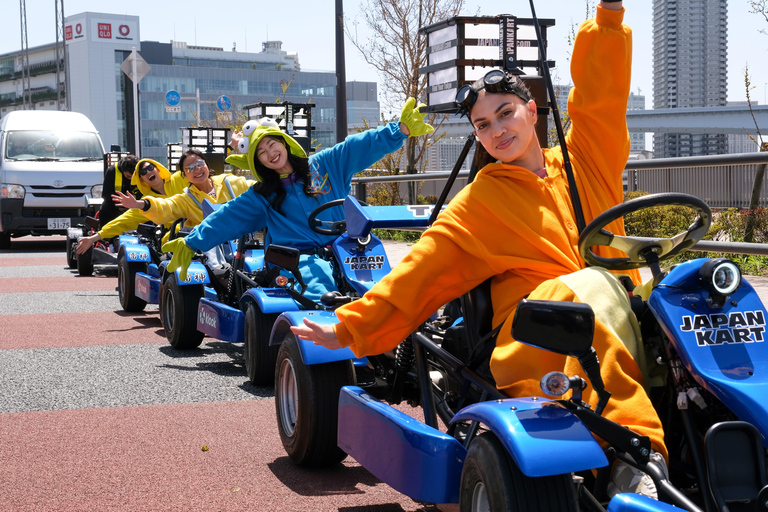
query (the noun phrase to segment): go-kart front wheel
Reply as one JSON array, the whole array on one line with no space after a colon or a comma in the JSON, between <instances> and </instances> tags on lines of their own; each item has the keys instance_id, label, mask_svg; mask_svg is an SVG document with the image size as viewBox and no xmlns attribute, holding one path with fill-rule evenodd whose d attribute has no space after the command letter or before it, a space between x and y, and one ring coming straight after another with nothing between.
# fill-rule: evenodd
<instances>
[{"instance_id":1,"label":"go-kart front wheel","mask_svg":"<svg viewBox=\"0 0 768 512\"><path fill-rule=\"evenodd\" d=\"M89 248L85 253L76 255L76 264L79 276L91 276L93 273L93 263L92 258L93 252L93 248Z\"/></svg>"},{"instance_id":2,"label":"go-kart front wheel","mask_svg":"<svg viewBox=\"0 0 768 512\"><path fill-rule=\"evenodd\" d=\"M77 259L76 254L74 251L75 244L73 243L73 239L68 237L66 240L66 258L67 264L70 269L74 269L77 268Z\"/></svg>"},{"instance_id":3,"label":"go-kart front wheel","mask_svg":"<svg viewBox=\"0 0 768 512\"><path fill-rule=\"evenodd\" d=\"M280 345L275 374L275 399L278 428L283 445L287 453L297 465L309 467L323 467L335 464L346 458L346 453L337 446L338 406L341 387L355 384L354 370L351 361L341 361L307 366L303 363L296 338L293 334L288 334Z\"/></svg>"},{"instance_id":4,"label":"go-kart front wheel","mask_svg":"<svg viewBox=\"0 0 768 512\"><path fill-rule=\"evenodd\" d=\"M179 285L175 275L171 275L162 285L160 293L160 314L162 323L171 346L178 349L190 349L198 347L202 342L204 334L197 330L197 320L199 299L203 297L204 291L203 285Z\"/></svg>"},{"instance_id":5,"label":"go-kart front wheel","mask_svg":"<svg viewBox=\"0 0 768 512\"><path fill-rule=\"evenodd\" d=\"M125 312L139 312L144 310L147 302L135 296L135 277L137 272L147 272L147 263L137 262L129 262L126 257L125 253L121 253L118 258L118 292L120 304Z\"/></svg>"},{"instance_id":6,"label":"go-kart front wheel","mask_svg":"<svg viewBox=\"0 0 768 512\"><path fill-rule=\"evenodd\" d=\"M279 346L269 344L272 328L278 316L277 314L266 314L254 303L250 303L246 310L244 332L244 361L249 381L256 385L263 385L271 383L275 374L275 368Z\"/></svg>"},{"instance_id":7,"label":"go-kart front wheel","mask_svg":"<svg viewBox=\"0 0 768 512\"><path fill-rule=\"evenodd\" d=\"M461 475L460 500L460 512L490 512L500 510L511 512L569 512L578 510L578 504L574 485L570 474L565 474L534 478L524 475L511 458L498 438L491 432L484 432L472 440Z\"/></svg>"}]
</instances>

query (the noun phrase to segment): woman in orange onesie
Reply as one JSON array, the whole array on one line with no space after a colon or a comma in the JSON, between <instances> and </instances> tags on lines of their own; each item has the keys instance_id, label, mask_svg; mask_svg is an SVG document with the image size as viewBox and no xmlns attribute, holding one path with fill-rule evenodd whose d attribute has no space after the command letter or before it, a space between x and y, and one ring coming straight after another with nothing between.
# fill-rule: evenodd
<instances>
[{"instance_id":1,"label":"woman in orange onesie","mask_svg":"<svg viewBox=\"0 0 768 512\"><path fill-rule=\"evenodd\" d=\"M535 131L537 107L523 83L514 76L502 73L503 83L487 88L485 79L472 84L474 103L466 106L478 143L475 158L482 167L473 183L461 190L396 268L361 299L336 310L340 324L325 327L309 321L292 329L297 336L331 348L349 346L357 356L380 354L393 348L441 306L490 278L495 325L502 325L490 365L498 388L513 396L542 396L539 379L549 371L559 370L571 375L582 372L576 360L517 342L511 336L511 324L517 304L527 295L530 299L588 302L596 313L594 345L601 363L603 382L612 395L603 415L651 439L654 460L663 462L667 455L661 423L643 387L643 353L636 319L630 309L627 294L614 275L603 269L586 266L578 251L578 229L570 197L561 148L541 149ZM596 17L581 24L573 49L571 70L574 87L569 96L568 109L572 124L566 139L586 222L623 200L622 175L630 149L626 118L632 52L631 29L623 23L624 9L621 1L603 1L597 6ZM655 495L655 487L649 477L630 467L617 465L612 473L619 490ZM607 247L596 251L604 257L626 256ZM597 396L589 385L583 397L595 407ZM619 221L607 226L613 233L624 234L623 224ZM637 283L639 276L635 270L630 275Z\"/></svg>"}]
</instances>

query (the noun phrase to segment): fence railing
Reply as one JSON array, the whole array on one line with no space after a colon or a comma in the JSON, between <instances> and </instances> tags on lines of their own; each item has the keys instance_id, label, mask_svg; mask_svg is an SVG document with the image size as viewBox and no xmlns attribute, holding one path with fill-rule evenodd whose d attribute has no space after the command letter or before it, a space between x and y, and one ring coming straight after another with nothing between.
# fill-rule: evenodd
<instances>
[{"instance_id":1,"label":"fence railing","mask_svg":"<svg viewBox=\"0 0 768 512\"><path fill-rule=\"evenodd\" d=\"M711 208L748 208L756 174L761 167L768 166L768 152L739 154L629 161L625 167L626 191L642 191L650 193L677 192L690 194L705 200ZM358 199L366 201L366 186L371 183L414 182L434 182L438 194L451 172L408 174L386 176L353 177L353 192ZM768 256L768 244L702 241L692 247L692 251L764 255ZM467 183L469 171L460 171L454 187L454 193ZM760 194L759 207L768 207L768 187L763 186Z\"/></svg>"}]
</instances>

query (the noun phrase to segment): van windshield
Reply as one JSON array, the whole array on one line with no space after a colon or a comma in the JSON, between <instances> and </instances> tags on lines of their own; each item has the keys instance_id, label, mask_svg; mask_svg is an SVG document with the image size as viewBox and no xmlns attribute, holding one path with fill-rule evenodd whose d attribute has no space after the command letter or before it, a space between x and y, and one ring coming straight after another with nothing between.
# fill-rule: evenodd
<instances>
[{"instance_id":1,"label":"van windshield","mask_svg":"<svg viewBox=\"0 0 768 512\"><path fill-rule=\"evenodd\" d=\"M25 130L26 131L8 131L4 157L9 160L40 161L80 161L101 160L103 156L102 149L96 133L82 132L61 132Z\"/></svg>"}]
</instances>

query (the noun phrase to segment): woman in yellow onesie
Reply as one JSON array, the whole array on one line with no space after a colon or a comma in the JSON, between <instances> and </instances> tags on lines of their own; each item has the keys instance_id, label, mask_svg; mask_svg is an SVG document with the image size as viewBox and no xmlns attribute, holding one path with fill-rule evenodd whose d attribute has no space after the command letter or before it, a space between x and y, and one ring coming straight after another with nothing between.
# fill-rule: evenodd
<instances>
[{"instance_id":1,"label":"woman in yellow onesie","mask_svg":"<svg viewBox=\"0 0 768 512\"><path fill-rule=\"evenodd\" d=\"M180 157L178 168L182 170L190 185L180 193L168 198L148 197L137 200L130 194L114 193L115 203L128 208L136 209L149 219L158 224L169 222L181 218L186 218L185 227L194 227L203 221L202 201L207 199L214 204L221 204L233 199L246 191L253 182L239 176L224 174L211 177L210 172L202 152L195 149L189 149Z\"/></svg>"},{"instance_id":2,"label":"woman in yellow onesie","mask_svg":"<svg viewBox=\"0 0 768 512\"><path fill-rule=\"evenodd\" d=\"M131 180L131 184L139 189L143 197L169 197L182 192L187 183L182 174L177 172L172 175L169 170L159 163L150 159L142 159L136 165L136 169ZM137 228L139 224L144 223L148 220L140 210L131 209L104 225L100 231L93 235L78 239L77 254L84 254L97 240L108 239Z\"/></svg>"},{"instance_id":3,"label":"woman in yellow onesie","mask_svg":"<svg viewBox=\"0 0 768 512\"><path fill-rule=\"evenodd\" d=\"M625 291L611 273L600 268L587 268L578 251L578 227L571 203L561 148L541 149L535 133L537 107L522 82L514 76L502 73L503 80L491 86L492 74L472 85L474 101L464 103L478 141L476 157L480 170L475 180L458 194L397 267L361 299L336 310L340 323L326 327L307 320L292 330L299 338L312 340L329 348L350 347L357 356L380 354L394 347L441 306L492 277L493 324L501 326L490 366L498 388L513 396L541 396L540 377L556 369L570 375L581 373L578 361L517 342L511 337L511 324L517 304L527 295L530 299L588 302L596 312L594 345L601 363L603 382L613 395L603 415L651 439L653 460L662 464L667 455L661 423L645 391L640 366L639 331ZM623 24L624 9L621 1L601 0L594 19L582 23L573 48L571 70L574 87L569 96L568 109L572 124L566 139L586 222L623 200L622 173L628 157L630 145L626 121L632 50L631 29ZM653 496L657 493L651 478L623 463L613 467L613 491L638 492ZM596 394L589 385L583 396L595 407ZM620 221L608 226L613 233L625 234ZM605 257L624 256L610 249L599 251Z\"/></svg>"}]
</instances>

